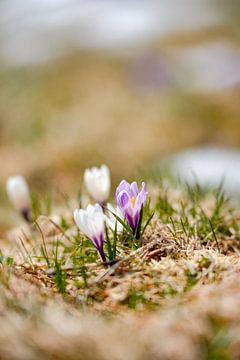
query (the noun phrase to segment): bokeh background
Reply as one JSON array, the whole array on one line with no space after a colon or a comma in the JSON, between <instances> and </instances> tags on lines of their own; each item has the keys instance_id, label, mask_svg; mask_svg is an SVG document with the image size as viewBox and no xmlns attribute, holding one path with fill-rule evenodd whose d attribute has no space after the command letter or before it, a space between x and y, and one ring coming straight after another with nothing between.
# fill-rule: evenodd
<instances>
[{"instance_id":1,"label":"bokeh background","mask_svg":"<svg viewBox=\"0 0 240 360\"><path fill-rule=\"evenodd\" d=\"M0 175L1 225L9 223L5 185L6 178L11 175L24 174L34 190L41 194L75 194L81 184L83 170L87 167L104 163L111 167L114 185L124 177L132 178L139 169L161 168L162 160L175 175L189 179L192 173L202 181L215 185L226 176L226 186L230 193L238 192L240 188L240 82L240 1L180 0L20 0L0 0Z\"/></svg>"}]
</instances>

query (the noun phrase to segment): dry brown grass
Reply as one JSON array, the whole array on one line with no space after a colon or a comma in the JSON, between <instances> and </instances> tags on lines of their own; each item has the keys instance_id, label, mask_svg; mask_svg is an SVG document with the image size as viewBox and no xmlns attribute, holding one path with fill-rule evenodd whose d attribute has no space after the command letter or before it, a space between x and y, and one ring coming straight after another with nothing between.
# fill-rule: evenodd
<instances>
[{"instance_id":1,"label":"dry brown grass","mask_svg":"<svg viewBox=\"0 0 240 360\"><path fill-rule=\"evenodd\" d=\"M232 251L231 255L221 255L214 249L208 249L196 244L180 249L161 226L154 236L155 240L149 243L109 275L102 276L105 271L99 268L97 275L84 294L78 291L72 292L70 285L64 298L55 293L50 280L46 281L46 274L39 268L32 272L29 268L24 271L17 265L6 289L1 286L1 321L0 350L1 358L6 359L122 359L126 358L137 359L192 359L239 358L240 352L239 323L240 287L239 274L240 264L238 255ZM84 296L89 297L89 305L84 305ZM133 295L133 290L138 296L139 303ZM132 300L133 309L128 307ZM196 282L192 283L193 278Z\"/></svg>"}]
</instances>

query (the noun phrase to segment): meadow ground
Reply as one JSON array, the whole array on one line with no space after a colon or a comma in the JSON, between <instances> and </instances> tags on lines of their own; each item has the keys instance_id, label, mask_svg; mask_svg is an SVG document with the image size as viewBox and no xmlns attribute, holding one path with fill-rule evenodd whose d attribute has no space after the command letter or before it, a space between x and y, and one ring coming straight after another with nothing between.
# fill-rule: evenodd
<instances>
[{"instance_id":1,"label":"meadow ground","mask_svg":"<svg viewBox=\"0 0 240 360\"><path fill-rule=\"evenodd\" d=\"M117 235L117 261L107 266L102 265L90 241L80 234L73 220L71 206L49 210L49 214L43 216L38 213L42 201L35 206L34 215L36 220L33 226L22 225L7 233L8 241L1 240L1 295L0 299L1 311L0 356L5 359L142 359L237 359L240 355L239 317L240 293L239 227L240 219L239 209L226 198L220 188L215 191L204 191L198 187L177 186L165 181L156 184L149 178L149 194L152 201L145 206L144 223L154 210L154 216L139 243L135 243L126 233ZM109 242L113 243L115 234L109 233ZM104 248L110 259L108 243Z\"/></svg>"}]
</instances>

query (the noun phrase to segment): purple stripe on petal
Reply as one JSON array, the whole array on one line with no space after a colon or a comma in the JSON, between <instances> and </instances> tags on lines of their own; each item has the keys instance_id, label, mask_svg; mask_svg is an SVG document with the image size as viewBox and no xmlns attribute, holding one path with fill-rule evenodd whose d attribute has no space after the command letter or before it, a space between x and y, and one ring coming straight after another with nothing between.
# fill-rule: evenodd
<instances>
[{"instance_id":1,"label":"purple stripe on petal","mask_svg":"<svg viewBox=\"0 0 240 360\"><path fill-rule=\"evenodd\" d=\"M130 227L131 227L132 231L135 232L136 226L135 221L134 223L134 219L131 213L130 215L127 211L125 215L125 216L128 222Z\"/></svg>"},{"instance_id":2,"label":"purple stripe on petal","mask_svg":"<svg viewBox=\"0 0 240 360\"><path fill-rule=\"evenodd\" d=\"M123 209L128 205L131 200L131 199L128 193L124 190L122 192L121 191L117 197L118 206Z\"/></svg>"},{"instance_id":3,"label":"purple stripe on petal","mask_svg":"<svg viewBox=\"0 0 240 360\"><path fill-rule=\"evenodd\" d=\"M103 248L104 239L103 234L102 232L100 235L99 233L99 236L95 238L96 240L95 241L97 245L98 249L101 248Z\"/></svg>"},{"instance_id":4,"label":"purple stripe on petal","mask_svg":"<svg viewBox=\"0 0 240 360\"><path fill-rule=\"evenodd\" d=\"M103 247L104 241L104 237L102 232L100 235L99 241L101 245L102 249Z\"/></svg>"},{"instance_id":5,"label":"purple stripe on petal","mask_svg":"<svg viewBox=\"0 0 240 360\"><path fill-rule=\"evenodd\" d=\"M94 236L90 239L97 250L99 249L99 242L97 238L97 237Z\"/></svg>"},{"instance_id":6,"label":"purple stripe on petal","mask_svg":"<svg viewBox=\"0 0 240 360\"><path fill-rule=\"evenodd\" d=\"M134 216L133 220L135 229L136 231L140 218L140 211L137 211L135 215Z\"/></svg>"},{"instance_id":7,"label":"purple stripe on petal","mask_svg":"<svg viewBox=\"0 0 240 360\"><path fill-rule=\"evenodd\" d=\"M93 238L91 239L93 243L93 244L97 250L103 262L106 262L106 259L103 248L104 240L103 234L101 233L99 237L100 238L95 237L91 237Z\"/></svg>"}]
</instances>

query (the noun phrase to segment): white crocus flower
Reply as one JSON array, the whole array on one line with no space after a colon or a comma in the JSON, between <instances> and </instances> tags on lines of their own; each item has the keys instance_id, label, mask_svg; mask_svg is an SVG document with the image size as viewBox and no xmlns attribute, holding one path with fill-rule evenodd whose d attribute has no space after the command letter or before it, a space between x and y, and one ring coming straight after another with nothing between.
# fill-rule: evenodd
<instances>
[{"instance_id":1,"label":"white crocus flower","mask_svg":"<svg viewBox=\"0 0 240 360\"><path fill-rule=\"evenodd\" d=\"M110 176L110 172L109 168L105 165L102 165L100 168L94 167L90 169L86 169L84 175L84 182L87 190L94 200L101 204L105 204L109 196L110 192L111 183Z\"/></svg>"},{"instance_id":2,"label":"white crocus flower","mask_svg":"<svg viewBox=\"0 0 240 360\"><path fill-rule=\"evenodd\" d=\"M106 262L106 258L103 250L104 238L105 216L102 209L100 205L98 204L93 205L89 204L86 209L76 209L74 212L74 219L81 232L85 235L90 239L97 250L103 262Z\"/></svg>"},{"instance_id":3,"label":"white crocus flower","mask_svg":"<svg viewBox=\"0 0 240 360\"><path fill-rule=\"evenodd\" d=\"M8 196L13 205L22 215L25 219L27 221L31 221L31 199L28 185L24 177L19 175L17 176L12 176L7 179L6 188Z\"/></svg>"},{"instance_id":4,"label":"white crocus flower","mask_svg":"<svg viewBox=\"0 0 240 360\"><path fill-rule=\"evenodd\" d=\"M106 222L112 231L115 231L116 223L117 225L117 232L122 232L123 230L123 225L117 220L116 216L118 216L123 222L124 220L124 218L119 208L114 208L109 202L107 205L107 211Z\"/></svg>"}]
</instances>

